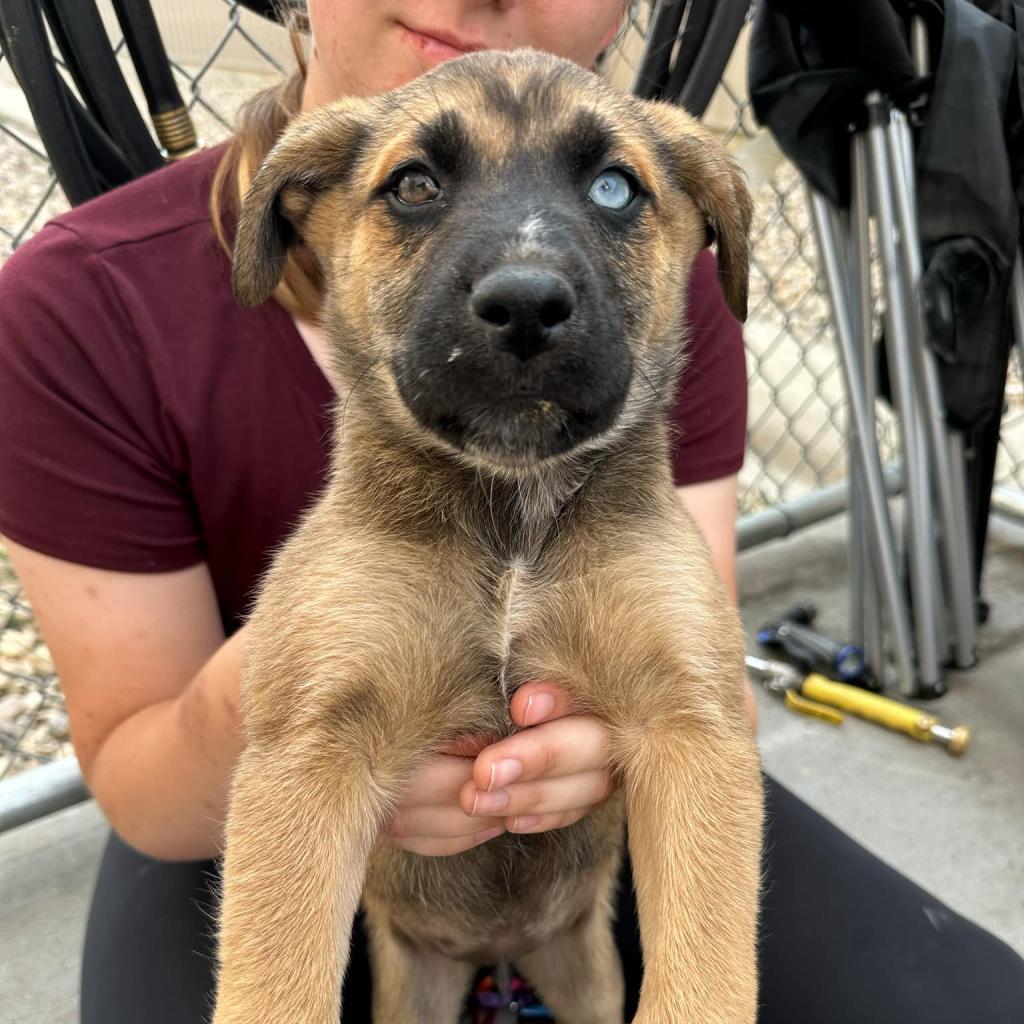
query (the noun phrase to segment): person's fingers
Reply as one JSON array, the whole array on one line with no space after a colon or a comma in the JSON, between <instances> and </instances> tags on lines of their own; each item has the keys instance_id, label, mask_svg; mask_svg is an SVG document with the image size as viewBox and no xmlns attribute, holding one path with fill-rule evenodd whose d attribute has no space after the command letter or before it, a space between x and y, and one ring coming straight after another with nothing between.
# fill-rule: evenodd
<instances>
[{"instance_id":1,"label":"person's fingers","mask_svg":"<svg viewBox=\"0 0 1024 1024\"><path fill-rule=\"evenodd\" d=\"M587 771L601 770L607 762L609 747L608 727L595 716L574 714L522 730L488 747L478 755L474 762L472 775L477 789L486 791L550 776L565 776Z\"/></svg>"},{"instance_id":2,"label":"person's fingers","mask_svg":"<svg viewBox=\"0 0 1024 1024\"><path fill-rule=\"evenodd\" d=\"M489 828L469 837L454 838L414 837L401 838L385 836L380 842L382 846L401 849L424 856L449 856L463 852L492 839L506 831L503 827Z\"/></svg>"},{"instance_id":3,"label":"person's fingers","mask_svg":"<svg viewBox=\"0 0 1024 1024\"><path fill-rule=\"evenodd\" d=\"M616 788L609 773L603 771L577 773L567 776L548 778L520 785L515 784L489 791L480 791L468 782L460 794L460 806L466 814L480 819L499 815L504 818L574 812L582 808L589 809L607 799Z\"/></svg>"},{"instance_id":4,"label":"person's fingers","mask_svg":"<svg viewBox=\"0 0 1024 1024\"><path fill-rule=\"evenodd\" d=\"M414 774L402 796L402 807L432 805L455 804L462 786L473 776L473 762L470 758L445 755L436 755L423 764Z\"/></svg>"},{"instance_id":5,"label":"person's fingers","mask_svg":"<svg viewBox=\"0 0 1024 1024\"><path fill-rule=\"evenodd\" d=\"M471 816L466 814L458 804L453 802L439 806L403 806L396 814L386 831L391 837L458 838L468 838L481 831L502 825L505 815L485 816Z\"/></svg>"},{"instance_id":6,"label":"person's fingers","mask_svg":"<svg viewBox=\"0 0 1024 1024\"><path fill-rule=\"evenodd\" d=\"M552 682L527 682L517 690L510 703L510 715L517 726L523 728L577 713L578 709L569 695L565 690Z\"/></svg>"},{"instance_id":7,"label":"person's fingers","mask_svg":"<svg viewBox=\"0 0 1024 1024\"><path fill-rule=\"evenodd\" d=\"M588 814L592 808L582 808L570 812L542 815L524 815L506 819L506 830L511 833L519 834L536 833L562 828L575 823Z\"/></svg>"}]
</instances>

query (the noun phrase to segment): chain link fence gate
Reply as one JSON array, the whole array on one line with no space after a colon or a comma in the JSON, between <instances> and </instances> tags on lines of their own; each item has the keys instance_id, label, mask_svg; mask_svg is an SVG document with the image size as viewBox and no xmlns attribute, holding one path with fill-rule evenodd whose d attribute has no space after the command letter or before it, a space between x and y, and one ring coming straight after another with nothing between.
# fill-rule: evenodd
<instances>
[{"instance_id":1,"label":"chain link fence gate","mask_svg":"<svg viewBox=\"0 0 1024 1024\"><path fill-rule=\"evenodd\" d=\"M747 459L740 476L740 517L804 497L845 478L845 407L839 361L832 334L828 301L820 281L802 181L754 121L744 89L746 36L744 32L705 120L723 137L748 172L756 199L750 290L750 314L746 329L750 399ZM235 110L245 98L294 66L286 34L230 0L156 0L153 5L180 85L204 144L216 143L229 133ZM71 754L66 709L50 656L33 623L31 611L0 547L0 779ZM67 208L9 66L0 57L0 260L47 221ZM1024 505L1024 389L1019 363L1012 368L1007 393L996 485L1004 497ZM610 75L628 85L647 28L649 4L634 2L627 25L607 63ZM880 442L884 454L890 443L885 412L880 415ZM117 38L113 12L103 11L112 39Z\"/></svg>"}]
</instances>

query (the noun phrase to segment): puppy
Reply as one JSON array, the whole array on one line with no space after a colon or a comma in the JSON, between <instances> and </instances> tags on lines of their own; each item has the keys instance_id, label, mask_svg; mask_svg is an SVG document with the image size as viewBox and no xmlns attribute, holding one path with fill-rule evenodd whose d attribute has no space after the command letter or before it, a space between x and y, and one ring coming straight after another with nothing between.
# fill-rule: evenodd
<instances>
[{"instance_id":1,"label":"puppy","mask_svg":"<svg viewBox=\"0 0 1024 1024\"><path fill-rule=\"evenodd\" d=\"M750 202L737 170L710 136L679 109L635 100L571 63L529 51L464 55L388 95L342 101L298 119L270 154L243 202L235 247L234 288L242 303L257 304L271 295L293 244L315 253L327 294L321 316L342 382L329 485L276 558L254 610L242 688L247 745L234 779L227 831L216 1024L336 1024L353 917L362 899L371 935L375 1024L455 1024L476 965L514 959L562 1024L620 1024L624 989L609 923L625 818L636 884L646 972L637 1020L643 1024L750 1024L756 1017L755 937L761 820L759 761L744 710L741 630L699 535L672 491L665 417L681 367L682 296L694 257L713 235L725 295L737 317L745 314ZM455 857L426 858L376 846L406 782L427 756L463 733L511 729L507 703L518 685L537 678L555 681L608 725L620 794L573 826L544 834L503 836Z\"/></svg>"}]
</instances>

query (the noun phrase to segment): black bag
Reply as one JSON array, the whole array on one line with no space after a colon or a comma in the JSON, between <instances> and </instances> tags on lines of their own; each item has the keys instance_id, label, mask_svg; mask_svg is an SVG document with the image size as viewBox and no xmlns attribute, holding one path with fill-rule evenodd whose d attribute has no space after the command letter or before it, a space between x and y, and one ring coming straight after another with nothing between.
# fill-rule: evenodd
<instances>
[{"instance_id":1,"label":"black bag","mask_svg":"<svg viewBox=\"0 0 1024 1024\"><path fill-rule=\"evenodd\" d=\"M949 423L966 431L983 426L1002 409L1012 329L1009 312L1009 288L1020 231L1019 208L1011 169L1007 128L1014 108L1017 43L1014 30L964 0L945 0L940 51L926 117L916 146L919 225L924 262L921 295L929 341L936 354Z\"/></svg>"},{"instance_id":2,"label":"black bag","mask_svg":"<svg viewBox=\"0 0 1024 1024\"><path fill-rule=\"evenodd\" d=\"M824 4L817 0L763 0L757 7L750 44L748 68L750 98L757 120L771 131L777 143L811 185L835 205L845 209L850 203L850 125L864 126L864 96L873 89L879 89L906 106L923 93L924 84L916 74L899 19L889 0L854 0Z\"/></svg>"},{"instance_id":3,"label":"black bag","mask_svg":"<svg viewBox=\"0 0 1024 1024\"><path fill-rule=\"evenodd\" d=\"M755 112L812 186L840 208L850 205L850 131L864 123L864 98L873 88L883 92L902 108L925 112L916 148L918 204L923 261L922 304L930 342L937 356L949 424L966 431L981 427L1000 411L1011 339L1008 303L1010 277L1020 229L1021 156L1014 170L1010 156L1024 147L1024 132L1018 132L1024 76L1016 73L1024 42L1012 28L963 0L928 0L913 7L930 25L934 73L925 80L915 74L900 18L911 6L880 0L823 5L815 0L766 0L758 8L750 50L750 93ZM989 0L1007 16L1024 24L1024 6L1007 0Z\"/></svg>"}]
</instances>

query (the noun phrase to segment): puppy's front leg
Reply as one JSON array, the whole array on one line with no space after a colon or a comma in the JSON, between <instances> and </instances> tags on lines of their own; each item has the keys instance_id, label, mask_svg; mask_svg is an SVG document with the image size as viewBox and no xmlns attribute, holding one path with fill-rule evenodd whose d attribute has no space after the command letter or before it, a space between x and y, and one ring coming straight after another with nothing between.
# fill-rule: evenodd
<instances>
[{"instance_id":1,"label":"puppy's front leg","mask_svg":"<svg viewBox=\"0 0 1024 1024\"><path fill-rule=\"evenodd\" d=\"M760 875L761 781L754 737L743 710L743 640L738 621L693 537L669 525L627 551L620 534L611 536L607 555L595 546L594 567L578 566L572 583L539 599L521 678L536 678L544 669L573 693L581 707L605 717L612 731L612 763L623 783L646 972L636 1024L753 1024L756 1017L756 929Z\"/></svg>"},{"instance_id":2,"label":"puppy's front leg","mask_svg":"<svg viewBox=\"0 0 1024 1024\"><path fill-rule=\"evenodd\" d=\"M645 963L641 1000L635 1024L753 1024L756 1018L757 986L755 948L760 866L761 817L759 768L752 741L724 723L668 720L626 724L618 728L616 757L626 788L629 837Z\"/></svg>"},{"instance_id":3,"label":"puppy's front leg","mask_svg":"<svg viewBox=\"0 0 1024 1024\"><path fill-rule=\"evenodd\" d=\"M335 743L318 750L310 746L244 753L236 771L225 861L220 947L221 968L214 1024L338 1024L341 982L347 962L352 921L358 905L368 859L391 796L372 780L367 762L353 756L339 760Z\"/></svg>"},{"instance_id":4,"label":"puppy's front leg","mask_svg":"<svg viewBox=\"0 0 1024 1024\"><path fill-rule=\"evenodd\" d=\"M501 709L493 685L493 660L481 643L479 604L454 556L446 559L449 572L438 572L431 550L379 540L368 530L339 534L335 509L319 505L280 552L252 616L242 688L247 745L235 773L228 819L219 958L221 966L214 1024L336 1024L352 923L365 880L368 859L382 827L419 762L457 735L492 727Z\"/></svg>"}]
</instances>

